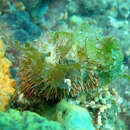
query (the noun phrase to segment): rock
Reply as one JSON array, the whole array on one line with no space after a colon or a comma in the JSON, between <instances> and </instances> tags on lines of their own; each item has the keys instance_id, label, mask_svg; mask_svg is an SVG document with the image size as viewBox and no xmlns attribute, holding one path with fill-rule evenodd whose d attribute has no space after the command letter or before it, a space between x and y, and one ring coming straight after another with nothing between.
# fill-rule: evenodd
<instances>
[{"instance_id":1,"label":"rock","mask_svg":"<svg viewBox=\"0 0 130 130\"><path fill-rule=\"evenodd\" d=\"M61 126L62 125L57 122L52 121L48 121L46 118L42 117L39 115L33 112L28 111L20 112L16 110L10 109L9 112L4 112L0 111L0 130L25 130L23 129L28 130L64 130L65 128Z\"/></svg>"}]
</instances>

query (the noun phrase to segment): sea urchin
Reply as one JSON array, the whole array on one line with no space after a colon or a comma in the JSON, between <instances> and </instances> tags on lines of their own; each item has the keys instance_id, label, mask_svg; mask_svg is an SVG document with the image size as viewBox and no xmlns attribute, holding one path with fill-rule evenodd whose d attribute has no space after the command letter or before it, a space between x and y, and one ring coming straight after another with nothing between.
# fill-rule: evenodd
<instances>
[{"instance_id":1,"label":"sea urchin","mask_svg":"<svg viewBox=\"0 0 130 130\"><path fill-rule=\"evenodd\" d=\"M21 65L18 73L19 79L19 89L22 94L23 92L25 97L30 99L34 98L50 100L58 100L65 97L73 97L78 95L82 92L86 91L90 88L94 88L98 86L98 81L96 75L94 71L95 64L89 61L88 57L87 59L87 54L85 45L86 39L82 39L83 43L77 43L75 40L73 33L60 31L58 32L50 32L46 34L44 40L40 45L41 46L37 48L36 46L29 44L25 44L25 46L20 48L23 54L23 56L20 61Z\"/></svg>"}]
</instances>

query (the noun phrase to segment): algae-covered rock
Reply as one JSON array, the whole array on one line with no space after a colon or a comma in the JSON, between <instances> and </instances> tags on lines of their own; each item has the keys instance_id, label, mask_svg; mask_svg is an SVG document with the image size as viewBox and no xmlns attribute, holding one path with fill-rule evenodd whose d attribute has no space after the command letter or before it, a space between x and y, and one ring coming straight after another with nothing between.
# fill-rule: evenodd
<instances>
[{"instance_id":1,"label":"algae-covered rock","mask_svg":"<svg viewBox=\"0 0 130 130\"><path fill-rule=\"evenodd\" d=\"M68 129L73 130L94 130L94 128L93 123L89 114L87 110L83 108L73 104L69 104L67 101L63 100L57 105L57 111L56 118L58 122L59 122Z\"/></svg>"},{"instance_id":2,"label":"algae-covered rock","mask_svg":"<svg viewBox=\"0 0 130 130\"><path fill-rule=\"evenodd\" d=\"M64 130L64 129L59 123L52 121L45 120L47 119L43 117L42 117L35 113L27 111L21 112L11 109L10 108L9 112L1 112L0 110L0 130Z\"/></svg>"}]
</instances>

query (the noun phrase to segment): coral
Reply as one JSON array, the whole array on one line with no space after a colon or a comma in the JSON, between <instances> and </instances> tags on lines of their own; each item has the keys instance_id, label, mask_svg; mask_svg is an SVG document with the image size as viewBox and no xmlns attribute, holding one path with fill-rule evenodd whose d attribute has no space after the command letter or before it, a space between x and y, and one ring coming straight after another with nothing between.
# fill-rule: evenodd
<instances>
[{"instance_id":1,"label":"coral","mask_svg":"<svg viewBox=\"0 0 130 130\"><path fill-rule=\"evenodd\" d=\"M45 3L48 1L42 0L36 0L38 1L32 0L28 0L30 1L23 0L23 2L27 9L34 21L35 20L37 22L41 20L43 17L43 16L46 12L48 8L48 5Z\"/></svg>"},{"instance_id":2,"label":"coral","mask_svg":"<svg viewBox=\"0 0 130 130\"><path fill-rule=\"evenodd\" d=\"M46 118L42 117L35 113L27 111L21 112L11 109L7 112L2 112L1 110L0 115L0 128L2 128L2 130L12 129L15 130L15 129L20 130L26 129L27 130L37 130L35 129L42 130L65 130L65 129L62 125L57 122L51 121L46 120Z\"/></svg>"},{"instance_id":3,"label":"coral","mask_svg":"<svg viewBox=\"0 0 130 130\"><path fill-rule=\"evenodd\" d=\"M115 92L116 91L119 93L120 97L120 101L121 111L119 117L120 115L120 120L121 118L124 122L125 120L125 127L126 125L127 129L130 129L129 123L130 115L130 99L129 101L130 97L130 86L129 88L130 84L130 71L127 66L123 66L123 76L111 83L109 87L111 88L115 88Z\"/></svg>"},{"instance_id":4,"label":"coral","mask_svg":"<svg viewBox=\"0 0 130 130\"><path fill-rule=\"evenodd\" d=\"M93 91L86 94L86 102L83 103L83 101L81 106L87 108L88 110L92 115L94 123L97 129L102 129L106 130L111 129L121 129L121 130L125 129L125 124L120 120L119 115L119 114L121 111L120 105L121 99L117 92L116 92L114 88L111 89L107 86L102 86L102 87L97 90L99 91Z\"/></svg>"},{"instance_id":5,"label":"coral","mask_svg":"<svg viewBox=\"0 0 130 130\"><path fill-rule=\"evenodd\" d=\"M130 3L129 2L127 3L123 2L125 3L122 3L119 7L119 12L121 16L122 17L126 19L129 17L130 13L130 8L129 7Z\"/></svg>"},{"instance_id":6,"label":"coral","mask_svg":"<svg viewBox=\"0 0 130 130\"><path fill-rule=\"evenodd\" d=\"M102 39L97 39L97 37L92 35L88 25L85 24L78 28L71 32L66 32L62 31L56 32L50 32L45 35L43 39L42 38L43 43L40 43L40 47L35 47L30 44L26 44L24 47L19 47L23 54L23 56L21 59L21 64L18 75L19 77L19 89L21 93L24 93L24 96L30 99L38 98L39 99L55 100L60 99L64 97L74 97L79 95L80 93L88 91L89 89L93 89L108 83L119 74L120 68L122 61L122 56L120 48L116 40L110 37L106 37Z\"/></svg>"},{"instance_id":7,"label":"coral","mask_svg":"<svg viewBox=\"0 0 130 130\"><path fill-rule=\"evenodd\" d=\"M60 125L67 130L69 129L72 130L77 130L81 129L86 130L95 130L94 127L93 122L89 113L86 109L86 108L81 107L75 104L73 104L69 101L65 100L67 99L62 99L60 102L56 103L47 103L49 102L43 103L38 103L33 109L35 110L30 109L31 112L27 112L24 111L20 113L21 112L16 112L15 116L17 117L21 116L21 118L24 118L27 114L28 117L24 124L28 124L29 120L31 115L35 115L34 117L34 121L36 116L37 115L38 118L38 115L36 114L33 113L35 112L40 114L42 120L43 117L49 120L48 124L50 124L49 126L51 126L51 125L50 121L53 122L54 122L58 124L62 124ZM46 123L46 121L42 123L43 125L43 127ZM36 124L41 125L37 123L37 121L36 120ZM28 107L31 108L32 108L32 106ZM31 121L33 121L32 119L33 117L31 119ZM13 115L13 112L12 114L9 115ZM16 120L15 118L12 119ZM39 108L38 106L39 104ZM18 118L17 120L19 120ZM25 114L26 112L26 115Z\"/></svg>"},{"instance_id":8,"label":"coral","mask_svg":"<svg viewBox=\"0 0 130 130\"><path fill-rule=\"evenodd\" d=\"M41 1L43 0L36 0L38 1L33 0L29 0L28 3L26 0L22 0L23 2L29 10L30 12L32 8L33 9L35 9L40 3L41 5Z\"/></svg>"},{"instance_id":9,"label":"coral","mask_svg":"<svg viewBox=\"0 0 130 130\"><path fill-rule=\"evenodd\" d=\"M14 80L10 78L9 67L11 66L11 62L6 58L4 56L5 50L1 39L0 42L0 110L5 110L5 107L8 105L12 95L14 94L15 90L13 87L15 85L15 81Z\"/></svg>"},{"instance_id":10,"label":"coral","mask_svg":"<svg viewBox=\"0 0 130 130\"><path fill-rule=\"evenodd\" d=\"M41 35L41 31L40 27L33 23L32 22L28 12L24 11L18 11L16 10L11 13L7 14L4 14L6 15L0 17L0 28L2 28L4 34L8 35L8 39L10 39L14 41L15 40L20 41L18 42L23 43L27 41L32 41L36 39ZM7 32L4 30L8 30ZM4 22L4 26L3 24Z\"/></svg>"},{"instance_id":11,"label":"coral","mask_svg":"<svg viewBox=\"0 0 130 130\"><path fill-rule=\"evenodd\" d=\"M56 115L56 120L60 122L61 124L67 128L74 130L81 130L79 129L83 130L81 129L86 130L95 130L94 126L88 111L87 110L83 108L78 106L78 105L71 104L66 101L63 98L63 101L62 99L58 105L57 104Z\"/></svg>"},{"instance_id":12,"label":"coral","mask_svg":"<svg viewBox=\"0 0 130 130\"><path fill-rule=\"evenodd\" d=\"M108 9L116 3L115 0L113 3L113 0L104 0L106 1L98 0L90 0L92 1L84 0L79 0L81 1L76 0L74 1L70 1L68 5L68 10L71 14L74 13L81 14L85 16L87 15L88 16L95 14L97 15L98 14L100 13L98 12L103 13L107 10L105 9Z\"/></svg>"},{"instance_id":13,"label":"coral","mask_svg":"<svg viewBox=\"0 0 130 130\"><path fill-rule=\"evenodd\" d=\"M119 114L122 110L121 104L122 100L120 96L118 95L117 91L113 88L109 88L109 86L103 86L98 89L99 90L94 90L90 91L83 95L79 96L75 99L69 99L68 102L72 104L70 107L74 105L74 104L84 108L87 109L92 118L95 128L96 129L106 130L111 129L116 129L127 130L125 124L121 119L119 115ZM62 113L61 115L65 113L65 115L69 113L68 111L64 111L65 106L65 102L62 106L64 106L59 109L59 113L62 109ZM124 115L124 111L123 109L123 113ZM128 102L127 103L128 105ZM122 115L121 116L122 118Z\"/></svg>"}]
</instances>

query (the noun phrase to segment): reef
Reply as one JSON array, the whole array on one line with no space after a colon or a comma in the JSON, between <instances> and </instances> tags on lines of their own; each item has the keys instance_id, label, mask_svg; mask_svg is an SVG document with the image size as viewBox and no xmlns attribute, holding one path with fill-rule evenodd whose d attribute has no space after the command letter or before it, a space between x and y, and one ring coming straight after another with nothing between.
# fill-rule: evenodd
<instances>
[{"instance_id":1,"label":"reef","mask_svg":"<svg viewBox=\"0 0 130 130\"><path fill-rule=\"evenodd\" d=\"M2 41L0 38L0 110L5 110L7 106L8 106L11 99L11 96L13 96L15 91L14 87L15 83L15 82L11 77L9 69L10 65L11 67L11 63L5 56L4 58L5 53L5 49Z\"/></svg>"},{"instance_id":2,"label":"reef","mask_svg":"<svg viewBox=\"0 0 130 130\"><path fill-rule=\"evenodd\" d=\"M91 130L95 129L100 130L107 130L114 129L125 130L129 129L130 107L130 103L129 99L130 95L129 91L130 69L130 39L129 34L130 22L130 4L129 0L79 0L17 0L0 0L0 39L3 39L0 42L0 104L0 110L6 110L6 112L0 111L0 129L16 129L20 130L25 128L30 129L57 129L61 130L68 129L73 130L78 129L84 129ZM15 83L14 79L16 82L15 90L13 86Z\"/></svg>"}]
</instances>

